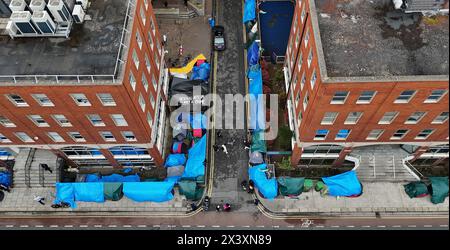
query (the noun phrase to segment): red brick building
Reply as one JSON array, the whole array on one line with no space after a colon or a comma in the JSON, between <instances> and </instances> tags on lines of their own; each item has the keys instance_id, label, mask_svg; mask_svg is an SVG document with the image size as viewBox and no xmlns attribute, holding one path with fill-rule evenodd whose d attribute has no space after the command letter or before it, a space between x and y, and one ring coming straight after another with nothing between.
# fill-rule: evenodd
<instances>
[{"instance_id":1,"label":"red brick building","mask_svg":"<svg viewBox=\"0 0 450 250\"><path fill-rule=\"evenodd\" d=\"M107 2L101 1L92 1L88 13L92 19L74 27L68 39L54 38L17 38L13 40L7 36L0 36L0 150L13 157L24 147L47 149L66 159L70 164L81 167L86 166L106 167L163 165L166 131L166 109L168 82L168 73L164 61L164 51L150 0L112 0Z\"/></svg>"},{"instance_id":2,"label":"red brick building","mask_svg":"<svg viewBox=\"0 0 450 250\"><path fill-rule=\"evenodd\" d=\"M439 158L448 158L449 75L448 36L449 30L448 16L436 16L431 23L419 13L407 14L395 10L390 1L341 1L297 0L287 51L284 70L289 112L290 126L294 133L292 162L295 166L304 158L322 157L327 154L334 154L333 164L338 166L355 147L384 144L410 145L416 158L430 154L438 153Z\"/></svg>"}]
</instances>

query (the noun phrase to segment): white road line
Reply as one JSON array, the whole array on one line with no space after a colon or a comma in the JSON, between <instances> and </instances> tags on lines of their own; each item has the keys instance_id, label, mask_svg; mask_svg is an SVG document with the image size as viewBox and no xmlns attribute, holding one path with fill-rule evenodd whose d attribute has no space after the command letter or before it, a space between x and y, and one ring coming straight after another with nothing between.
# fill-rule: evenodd
<instances>
[{"instance_id":1,"label":"white road line","mask_svg":"<svg viewBox=\"0 0 450 250\"><path fill-rule=\"evenodd\" d=\"M66 225L63 227L68 228L72 228L74 226L72 225Z\"/></svg>"},{"instance_id":2,"label":"white road line","mask_svg":"<svg viewBox=\"0 0 450 250\"><path fill-rule=\"evenodd\" d=\"M43 228L45 226L41 225L36 225L33 227L39 228Z\"/></svg>"},{"instance_id":3,"label":"white road line","mask_svg":"<svg viewBox=\"0 0 450 250\"><path fill-rule=\"evenodd\" d=\"M319 228L324 228L324 226L322 225L317 225L314 227Z\"/></svg>"},{"instance_id":4,"label":"white road line","mask_svg":"<svg viewBox=\"0 0 450 250\"><path fill-rule=\"evenodd\" d=\"M431 225L424 225L424 227L429 228L430 227L434 227Z\"/></svg>"},{"instance_id":5,"label":"white road line","mask_svg":"<svg viewBox=\"0 0 450 250\"><path fill-rule=\"evenodd\" d=\"M230 228L234 228L236 226L233 225L229 225L226 227Z\"/></svg>"},{"instance_id":6,"label":"white road line","mask_svg":"<svg viewBox=\"0 0 450 250\"><path fill-rule=\"evenodd\" d=\"M376 227L381 228L386 228L386 226L384 225L379 225Z\"/></svg>"},{"instance_id":7,"label":"white road line","mask_svg":"<svg viewBox=\"0 0 450 250\"><path fill-rule=\"evenodd\" d=\"M197 227L201 228L205 228L205 225L197 225Z\"/></svg>"},{"instance_id":8,"label":"white road line","mask_svg":"<svg viewBox=\"0 0 450 250\"><path fill-rule=\"evenodd\" d=\"M146 228L148 226L146 225L139 225L136 227L141 228Z\"/></svg>"},{"instance_id":9,"label":"white road line","mask_svg":"<svg viewBox=\"0 0 450 250\"><path fill-rule=\"evenodd\" d=\"M79 225L80 228L87 228L89 226L87 225Z\"/></svg>"},{"instance_id":10,"label":"white road line","mask_svg":"<svg viewBox=\"0 0 450 250\"><path fill-rule=\"evenodd\" d=\"M399 225L395 225L391 227L395 228L401 228L403 226Z\"/></svg>"},{"instance_id":11,"label":"white road line","mask_svg":"<svg viewBox=\"0 0 450 250\"><path fill-rule=\"evenodd\" d=\"M159 225L153 225L154 228L158 228L162 226Z\"/></svg>"},{"instance_id":12,"label":"white road line","mask_svg":"<svg viewBox=\"0 0 450 250\"><path fill-rule=\"evenodd\" d=\"M28 225L20 225L21 228L28 228L30 226Z\"/></svg>"},{"instance_id":13,"label":"white road line","mask_svg":"<svg viewBox=\"0 0 450 250\"><path fill-rule=\"evenodd\" d=\"M60 226L57 225L50 225L51 228L56 228Z\"/></svg>"},{"instance_id":14,"label":"white road line","mask_svg":"<svg viewBox=\"0 0 450 250\"><path fill-rule=\"evenodd\" d=\"M218 225L214 225L211 227L216 228L220 228L220 226Z\"/></svg>"},{"instance_id":15,"label":"white road line","mask_svg":"<svg viewBox=\"0 0 450 250\"><path fill-rule=\"evenodd\" d=\"M292 225L290 225L286 227L290 228L294 228L294 226Z\"/></svg>"},{"instance_id":16,"label":"white road line","mask_svg":"<svg viewBox=\"0 0 450 250\"><path fill-rule=\"evenodd\" d=\"M95 228L99 228L103 227L103 225L94 225Z\"/></svg>"},{"instance_id":17,"label":"white road line","mask_svg":"<svg viewBox=\"0 0 450 250\"><path fill-rule=\"evenodd\" d=\"M188 225L182 225L183 228L190 228L192 226Z\"/></svg>"},{"instance_id":18,"label":"white road line","mask_svg":"<svg viewBox=\"0 0 450 250\"><path fill-rule=\"evenodd\" d=\"M408 227L414 228L418 226L415 225L408 225Z\"/></svg>"},{"instance_id":19,"label":"white road line","mask_svg":"<svg viewBox=\"0 0 450 250\"><path fill-rule=\"evenodd\" d=\"M448 225L440 225L440 227L448 227Z\"/></svg>"},{"instance_id":20,"label":"white road line","mask_svg":"<svg viewBox=\"0 0 450 250\"><path fill-rule=\"evenodd\" d=\"M250 226L248 225L244 225L246 226L241 226L245 228L250 228Z\"/></svg>"},{"instance_id":21,"label":"white road line","mask_svg":"<svg viewBox=\"0 0 450 250\"><path fill-rule=\"evenodd\" d=\"M109 225L108 227L112 228L116 228L118 226L116 225Z\"/></svg>"},{"instance_id":22,"label":"white road line","mask_svg":"<svg viewBox=\"0 0 450 250\"><path fill-rule=\"evenodd\" d=\"M266 226L262 225L259 225L255 227L261 228L264 228Z\"/></svg>"},{"instance_id":23,"label":"white road line","mask_svg":"<svg viewBox=\"0 0 450 250\"><path fill-rule=\"evenodd\" d=\"M124 225L121 227L127 228L131 228L133 226L129 225Z\"/></svg>"},{"instance_id":24,"label":"white road line","mask_svg":"<svg viewBox=\"0 0 450 250\"><path fill-rule=\"evenodd\" d=\"M341 226L337 225L334 225L330 227L334 228L339 228Z\"/></svg>"},{"instance_id":25,"label":"white road line","mask_svg":"<svg viewBox=\"0 0 450 250\"><path fill-rule=\"evenodd\" d=\"M366 226L362 226L362 228L370 228L372 226L368 225Z\"/></svg>"},{"instance_id":26,"label":"white road line","mask_svg":"<svg viewBox=\"0 0 450 250\"><path fill-rule=\"evenodd\" d=\"M13 225L7 225L4 227L9 228L11 228L15 226Z\"/></svg>"},{"instance_id":27,"label":"white road line","mask_svg":"<svg viewBox=\"0 0 450 250\"><path fill-rule=\"evenodd\" d=\"M349 228L354 228L356 226L350 225L346 226Z\"/></svg>"},{"instance_id":28,"label":"white road line","mask_svg":"<svg viewBox=\"0 0 450 250\"><path fill-rule=\"evenodd\" d=\"M281 226L275 225L271 227L275 228L279 228Z\"/></svg>"}]
</instances>

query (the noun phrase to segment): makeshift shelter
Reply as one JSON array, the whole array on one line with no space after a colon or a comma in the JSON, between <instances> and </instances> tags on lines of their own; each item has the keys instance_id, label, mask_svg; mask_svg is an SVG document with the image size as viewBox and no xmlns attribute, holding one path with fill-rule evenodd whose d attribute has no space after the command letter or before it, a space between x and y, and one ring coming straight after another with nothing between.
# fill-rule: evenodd
<instances>
[{"instance_id":1,"label":"makeshift shelter","mask_svg":"<svg viewBox=\"0 0 450 250\"><path fill-rule=\"evenodd\" d=\"M123 183L123 192L126 197L134 201L139 202L165 202L173 199L172 191L175 183L170 181L166 182L152 182L130 183Z\"/></svg>"},{"instance_id":2,"label":"makeshift shelter","mask_svg":"<svg viewBox=\"0 0 450 250\"><path fill-rule=\"evenodd\" d=\"M104 196L105 200L117 201L121 199L123 196L123 183L103 183Z\"/></svg>"},{"instance_id":3,"label":"makeshift shelter","mask_svg":"<svg viewBox=\"0 0 450 250\"><path fill-rule=\"evenodd\" d=\"M183 175L184 178L195 178L202 175L205 175L205 167L204 163L206 158L206 156L207 136L205 134L189 151L188 159L186 164L185 171Z\"/></svg>"},{"instance_id":4,"label":"makeshift shelter","mask_svg":"<svg viewBox=\"0 0 450 250\"><path fill-rule=\"evenodd\" d=\"M3 186L10 187L12 184L12 180L11 176L12 177L11 173L5 171L1 171L3 172L0 172L0 184L5 185Z\"/></svg>"},{"instance_id":5,"label":"makeshift shelter","mask_svg":"<svg viewBox=\"0 0 450 250\"><path fill-rule=\"evenodd\" d=\"M256 18L256 0L245 0L244 7L243 19L243 23L257 19Z\"/></svg>"},{"instance_id":6,"label":"makeshift shelter","mask_svg":"<svg viewBox=\"0 0 450 250\"><path fill-rule=\"evenodd\" d=\"M267 152L267 148L266 143L264 137L264 132L254 132L252 136L252 139L251 152L256 152L265 153Z\"/></svg>"},{"instance_id":7,"label":"makeshift shelter","mask_svg":"<svg viewBox=\"0 0 450 250\"><path fill-rule=\"evenodd\" d=\"M249 169L249 178L254 182L256 187L263 196L264 198L269 199L274 199L278 194L278 187L277 183L276 178L267 179L266 172L268 169L266 164L262 164L257 166L251 167Z\"/></svg>"},{"instance_id":8,"label":"makeshift shelter","mask_svg":"<svg viewBox=\"0 0 450 250\"><path fill-rule=\"evenodd\" d=\"M74 192L74 196L76 201L89 202L94 202L101 203L105 201L104 196L104 187L103 183L98 183L91 182L93 183L72 183L73 188Z\"/></svg>"},{"instance_id":9,"label":"makeshift shelter","mask_svg":"<svg viewBox=\"0 0 450 250\"><path fill-rule=\"evenodd\" d=\"M251 46L249 48L247 54L248 63L248 67L251 68L251 67L259 64L259 45L257 42L253 42Z\"/></svg>"},{"instance_id":10,"label":"makeshift shelter","mask_svg":"<svg viewBox=\"0 0 450 250\"><path fill-rule=\"evenodd\" d=\"M93 182L91 183L100 182L104 182L102 183L109 182L113 182L111 183L118 182L140 182L140 178L137 174L125 176L119 174L115 174L107 175L100 177L99 175L95 174L88 174L87 176L86 174L85 182Z\"/></svg>"},{"instance_id":11,"label":"makeshift shelter","mask_svg":"<svg viewBox=\"0 0 450 250\"><path fill-rule=\"evenodd\" d=\"M181 177L183 175L185 167L182 165L178 166L168 167L167 170L167 177Z\"/></svg>"},{"instance_id":12,"label":"makeshift shelter","mask_svg":"<svg viewBox=\"0 0 450 250\"><path fill-rule=\"evenodd\" d=\"M74 189L73 187L73 183L56 183L56 198L54 202L56 204L63 202L70 204L71 208L76 208L75 197Z\"/></svg>"},{"instance_id":13,"label":"makeshift shelter","mask_svg":"<svg viewBox=\"0 0 450 250\"><path fill-rule=\"evenodd\" d=\"M194 66L191 77L191 80L201 80L208 81L210 76L210 64L205 62L199 66Z\"/></svg>"},{"instance_id":14,"label":"makeshift shelter","mask_svg":"<svg viewBox=\"0 0 450 250\"><path fill-rule=\"evenodd\" d=\"M435 204L443 203L445 200L449 195L449 177L428 177L431 182L431 190L432 188L431 201L434 205Z\"/></svg>"},{"instance_id":15,"label":"makeshift shelter","mask_svg":"<svg viewBox=\"0 0 450 250\"><path fill-rule=\"evenodd\" d=\"M266 117L266 106L264 102L263 93L263 88L261 67L259 65L253 69L249 71L248 75L249 81L249 88L250 110L250 121L249 128L257 131L265 129Z\"/></svg>"},{"instance_id":16,"label":"makeshift shelter","mask_svg":"<svg viewBox=\"0 0 450 250\"><path fill-rule=\"evenodd\" d=\"M348 197L353 196L357 196L362 194L362 185L358 179L355 171L349 171L335 176L322 178L323 182L327 185L328 189L329 195L334 196L346 196Z\"/></svg>"},{"instance_id":17,"label":"makeshift shelter","mask_svg":"<svg viewBox=\"0 0 450 250\"><path fill-rule=\"evenodd\" d=\"M292 195L296 196L300 195L303 191L304 184L305 180L305 178L299 178L283 177L279 177L278 180L279 190L281 195L286 196Z\"/></svg>"},{"instance_id":18,"label":"makeshift shelter","mask_svg":"<svg viewBox=\"0 0 450 250\"><path fill-rule=\"evenodd\" d=\"M250 152L249 163L252 165L258 165L264 163L264 159L262 153L258 151L254 151L256 152Z\"/></svg>"},{"instance_id":19,"label":"makeshift shelter","mask_svg":"<svg viewBox=\"0 0 450 250\"><path fill-rule=\"evenodd\" d=\"M184 165L186 162L186 156L183 154L169 154L166 160L165 166L167 167L171 167L175 166Z\"/></svg>"},{"instance_id":20,"label":"makeshift shelter","mask_svg":"<svg viewBox=\"0 0 450 250\"><path fill-rule=\"evenodd\" d=\"M182 141L186 138L187 138L187 133L188 135L187 129L184 129L182 124L177 124L173 129L173 133L172 131L173 137L174 138L181 142Z\"/></svg>"},{"instance_id":21,"label":"makeshift shelter","mask_svg":"<svg viewBox=\"0 0 450 250\"><path fill-rule=\"evenodd\" d=\"M204 114L200 113L194 113L192 117L191 127L194 129L206 129L207 127L207 118Z\"/></svg>"},{"instance_id":22,"label":"makeshift shelter","mask_svg":"<svg viewBox=\"0 0 450 250\"><path fill-rule=\"evenodd\" d=\"M198 60L206 60L206 57L202 54L200 54L192 60L185 66L181 68L170 68L169 70L171 74L186 74L192 71L193 68L196 64Z\"/></svg>"},{"instance_id":23,"label":"makeshift shelter","mask_svg":"<svg viewBox=\"0 0 450 250\"><path fill-rule=\"evenodd\" d=\"M428 195L429 193L427 186L427 185L422 182L418 181L414 182L412 182L408 184L404 185L404 187L405 191L410 198L422 197Z\"/></svg>"},{"instance_id":24,"label":"makeshift shelter","mask_svg":"<svg viewBox=\"0 0 450 250\"><path fill-rule=\"evenodd\" d=\"M199 188L196 181L187 180L183 180L178 183L180 192L181 195L185 195L188 200L193 200L195 201L201 199L204 190L203 188Z\"/></svg>"}]
</instances>

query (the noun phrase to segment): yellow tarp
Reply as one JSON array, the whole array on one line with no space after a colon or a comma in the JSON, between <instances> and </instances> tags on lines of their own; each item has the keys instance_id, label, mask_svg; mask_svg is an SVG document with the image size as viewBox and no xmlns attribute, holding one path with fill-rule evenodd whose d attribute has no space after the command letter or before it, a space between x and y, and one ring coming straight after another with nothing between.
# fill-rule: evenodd
<instances>
[{"instance_id":1,"label":"yellow tarp","mask_svg":"<svg viewBox=\"0 0 450 250\"><path fill-rule=\"evenodd\" d=\"M171 68L169 69L170 73L175 74L186 74L192 71L193 68L198 60L206 60L206 57L202 54L199 55L188 63L185 67L179 68Z\"/></svg>"}]
</instances>

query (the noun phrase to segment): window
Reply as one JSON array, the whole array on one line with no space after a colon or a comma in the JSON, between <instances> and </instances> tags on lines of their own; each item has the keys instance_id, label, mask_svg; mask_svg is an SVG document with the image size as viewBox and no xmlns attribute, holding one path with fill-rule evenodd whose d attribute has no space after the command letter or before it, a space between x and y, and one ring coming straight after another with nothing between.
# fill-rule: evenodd
<instances>
[{"instance_id":1,"label":"window","mask_svg":"<svg viewBox=\"0 0 450 250\"><path fill-rule=\"evenodd\" d=\"M300 126L302 122L303 118L303 115L301 111L300 111L298 115L298 126Z\"/></svg>"},{"instance_id":2,"label":"window","mask_svg":"<svg viewBox=\"0 0 450 250\"><path fill-rule=\"evenodd\" d=\"M86 142L85 138L78 132L68 132L69 136L76 142Z\"/></svg>"},{"instance_id":3,"label":"window","mask_svg":"<svg viewBox=\"0 0 450 250\"><path fill-rule=\"evenodd\" d=\"M417 135L415 139L421 140L426 139L434 132L434 129L425 129L423 130Z\"/></svg>"},{"instance_id":4,"label":"window","mask_svg":"<svg viewBox=\"0 0 450 250\"><path fill-rule=\"evenodd\" d=\"M130 71L129 81L131 86L133 90L134 92L136 88L136 81L134 76L132 72Z\"/></svg>"},{"instance_id":5,"label":"window","mask_svg":"<svg viewBox=\"0 0 450 250\"><path fill-rule=\"evenodd\" d=\"M310 33L308 28L308 32L307 30L304 40L304 43L305 49L308 45L309 40L310 36Z\"/></svg>"},{"instance_id":6,"label":"window","mask_svg":"<svg viewBox=\"0 0 450 250\"><path fill-rule=\"evenodd\" d=\"M31 115L30 114L29 119L33 121L33 124L34 122L36 126L41 127L49 127L49 124L39 115Z\"/></svg>"},{"instance_id":7,"label":"window","mask_svg":"<svg viewBox=\"0 0 450 250\"><path fill-rule=\"evenodd\" d=\"M47 134L49 138L53 140L55 142L65 142L64 138L61 137L58 133L54 132L48 132Z\"/></svg>"},{"instance_id":8,"label":"window","mask_svg":"<svg viewBox=\"0 0 450 250\"><path fill-rule=\"evenodd\" d=\"M297 48L299 44L300 40L300 32L297 32L297 34L295 40L295 47Z\"/></svg>"},{"instance_id":9,"label":"window","mask_svg":"<svg viewBox=\"0 0 450 250\"><path fill-rule=\"evenodd\" d=\"M295 33L297 29L298 24L298 20L297 17L299 16L295 15L294 16L293 31Z\"/></svg>"},{"instance_id":10,"label":"window","mask_svg":"<svg viewBox=\"0 0 450 250\"><path fill-rule=\"evenodd\" d=\"M316 72L315 69L311 77L310 83L311 85L311 89L315 89L314 88L317 78Z\"/></svg>"},{"instance_id":11,"label":"window","mask_svg":"<svg viewBox=\"0 0 450 250\"><path fill-rule=\"evenodd\" d=\"M153 120L151 115L148 111L147 114L147 121L151 128L153 121Z\"/></svg>"},{"instance_id":12,"label":"window","mask_svg":"<svg viewBox=\"0 0 450 250\"><path fill-rule=\"evenodd\" d=\"M141 93L139 96L139 97L138 101L141 108L143 110L141 111L145 111L146 103Z\"/></svg>"},{"instance_id":13,"label":"window","mask_svg":"<svg viewBox=\"0 0 450 250\"><path fill-rule=\"evenodd\" d=\"M433 120L432 124L442 124L446 122L448 120L449 116L449 112L443 112Z\"/></svg>"},{"instance_id":14,"label":"window","mask_svg":"<svg viewBox=\"0 0 450 250\"><path fill-rule=\"evenodd\" d=\"M152 75L152 84L155 91L157 91L157 86L158 84L153 74Z\"/></svg>"},{"instance_id":15,"label":"window","mask_svg":"<svg viewBox=\"0 0 450 250\"><path fill-rule=\"evenodd\" d=\"M339 113L337 112L326 112L321 122L322 125L330 125L334 124L335 120L336 120Z\"/></svg>"},{"instance_id":16,"label":"window","mask_svg":"<svg viewBox=\"0 0 450 250\"><path fill-rule=\"evenodd\" d=\"M405 124L416 124L425 116L426 112L415 112L406 120Z\"/></svg>"},{"instance_id":17,"label":"window","mask_svg":"<svg viewBox=\"0 0 450 250\"><path fill-rule=\"evenodd\" d=\"M4 116L0 115L0 124L5 127L16 127L16 125L10 120Z\"/></svg>"},{"instance_id":18,"label":"window","mask_svg":"<svg viewBox=\"0 0 450 250\"><path fill-rule=\"evenodd\" d=\"M297 66L298 68L298 72L302 71L301 70L301 69L303 62L303 53L301 52L298 58Z\"/></svg>"},{"instance_id":19,"label":"window","mask_svg":"<svg viewBox=\"0 0 450 250\"><path fill-rule=\"evenodd\" d=\"M383 117L382 117L378 123L379 124L391 124L395 118L396 118L399 113L400 112L393 112L386 112Z\"/></svg>"},{"instance_id":20,"label":"window","mask_svg":"<svg viewBox=\"0 0 450 250\"><path fill-rule=\"evenodd\" d=\"M297 108L299 103L300 97L300 90L297 94L295 101L295 107Z\"/></svg>"},{"instance_id":21,"label":"window","mask_svg":"<svg viewBox=\"0 0 450 250\"><path fill-rule=\"evenodd\" d=\"M11 139L10 141L7 137L0 133L0 143L11 143Z\"/></svg>"},{"instance_id":22,"label":"window","mask_svg":"<svg viewBox=\"0 0 450 250\"><path fill-rule=\"evenodd\" d=\"M144 25L145 27L146 21L146 15L145 10L146 9L142 8L140 10L140 15L142 22Z\"/></svg>"},{"instance_id":23,"label":"window","mask_svg":"<svg viewBox=\"0 0 450 250\"><path fill-rule=\"evenodd\" d=\"M91 104L87 98L84 94L71 94L72 99L73 99L78 106L91 106Z\"/></svg>"},{"instance_id":24,"label":"window","mask_svg":"<svg viewBox=\"0 0 450 250\"><path fill-rule=\"evenodd\" d=\"M442 98L447 92L447 90L433 90L431 94L424 102L427 103L435 103L439 102Z\"/></svg>"},{"instance_id":25,"label":"window","mask_svg":"<svg viewBox=\"0 0 450 250\"><path fill-rule=\"evenodd\" d=\"M369 140L377 140L384 132L384 130L380 129L376 129L371 131L366 139Z\"/></svg>"},{"instance_id":26,"label":"window","mask_svg":"<svg viewBox=\"0 0 450 250\"><path fill-rule=\"evenodd\" d=\"M408 132L410 130L404 129L400 129L396 131L391 138L391 140L399 140L403 138Z\"/></svg>"},{"instance_id":27,"label":"window","mask_svg":"<svg viewBox=\"0 0 450 250\"><path fill-rule=\"evenodd\" d=\"M144 3L145 9L148 9L148 0L144 0Z\"/></svg>"},{"instance_id":28,"label":"window","mask_svg":"<svg viewBox=\"0 0 450 250\"><path fill-rule=\"evenodd\" d=\"M135 65L136 69L139 69L139 58L137 54L136 50L133 50L132 58Z\"/></svg>"},{"instance_id":29,"label":"window","mask_svg":"<svg viewBox=\"0 0 450 250\"><path fill-rule=\"evenodd\" d=\"M99 132L103 139L107 142L115 142L116 140L113 134L111 133L113 132L106 131L103 131Z\"/></svg>"},{"instance_id":30,"label":"window","mask_svg":"<svg viewBox=\"0 0 450 250\"><path fill-rule=\"evenodd\" d=\"M38 103L40 105L44 107L53 107L54 105L50 99L44 94L32 94L32 96Z\"/></svg>"},{"instance_id":31,"label":"window","mask_svg":"<svg viewBox=\"0 0 450 250\"><path fill-rule=\"evenodd\" d=\"M351 131L352 130L346 129L341 129L343 130L339 130L336 136L335 140L346 140L348 137Z\"/></svg>"},{"instance_id":32,"label":"window","mask_svg":"<svg viewBox=\"0 0 450 250\"><path fill-rule=\"evenodd\" d=\"M136 40L138 45L141 50L142 48L142 46L143 44L141 36L139 32L136 32Z\"/></svg>"},{"instance_id":33,"label":"window","mask_svg":"<svg viewBox=\"0 0 450 250\"><path fill-rule=\"evenodd\" d=\"M154 36L156 33L156 27L155 27L153 19L150 19L151 27L151 29Z\"/></svg>"},{"instance_id":34,"label":"window","mask_svg":"<svg viewBox=\"0 0 450 250\"><path fill-rule=\"evenodd\" d=\"M406 90L401 93L395 101L394 103L408 103L412 98L415 95L416 91L412 90Z\"/></svg>"},{"instance_id":35,"label":"window","mask_svg":"<svg viewBox=\"0 0 450 250\"><path fill-rule=\"evenodd\" d=\"M305 8L304 8L301 14L301 20L303 24L306 14Z\"/></svg>"},{"instance_id":36,"label":"window","mask_svg":"<svg viewBox=\"0 0 450 250\"><path fill-rule=\"evenodd\" d=\"M153 95L151 93L150 95L150 102L153 109L155 108L155 103L156 103Z\"/></svg>"},{"instance_id":37,"label":"window","mask_svg":"<svg viewBox=\"0 0 450 250\"><path fill-rule=\"evenodd\" d=\"M12 103L18 107L27 107L29 106L27 102L20 96L16 94L11 94L7 95L7 97Z\"/></svg>"},{"instance_id":38,"label":"window","mask_svg":"<svg viewBox=\"0 0 450 250\"><path fill-rule=\"evenodd\" d=\"M154 53L154 61L156 65L157 69L159 69L160 65L159 57L157 53Z\"/></svg>"},{"instance_id":39,"label":"window","mask_svg":"<svg viewBox=\"0 0 450 250\"><path fill-rule=\"evenodd\" d=\"M15 135L21 140L26 143L30 143L34 142L34 140L24 132L16 132Z\"/></svg>"},{"instance_id":40,"label":"window","mask_svg":"<svg viewBox=\"0 0 450 250\"><path fill-rule=\"evenodd\" d=\"M350 112L347 117L344 123L345 124L357 124L357 123L363 114L363 112Z\"/></svg>"},{"instance_id":41,"label":"window","mask_svg":"<svg viewBox=\"0 0 450 250\"><path fill-rule=\"evenodd\" d=\"M331 101L331 104L344 104L349 94L349 92L347 91L336 91Z\"/></svg>"},{"instance_id":42,"label":"window","mask_svg":"<svg viewBox=\"0 0 450 250\"><path fill-rule=\"evenodd\" d=\"M146 75L144 74L142 74L142 78L141 80L143 85L146 92L148 92L148 86L149 86Z\"/></svg>"},{"instance_id":43,"label":"window","mask_svg":"<svg viewBox=\"0 0 450 250\"><path fill-rule=\"evenodd\" d=\"M303 88L306 82L306 77L305 73L303 73L301 81L301 90L303 90Z\"/></svg>"},{"instance_id":44,"label":"window","mask_svg":"<svg viewBox=\"0 0 450 250\"><path fill-rule=\"evenodd\" d=\"M148 40L150 48L153 49L154 45L152 34L149 32L147 33L148 37ZM153 25L153 22L152 23Z\"/></svg>"},{"instance_id":45,"label":"window","mask_svg":"<svg viewBox=\"0 0 450 250\"><path fill-rule=\"evenodd\" d=\"M93 126L98 127L106 126L105 125L105 124L101 118L100 115L96 114L89 114L91 115L87 115L88 120L89 119Z\"/></svg>"},{"instance_id":46,"label":"window","mask_svg":"<svg viewBox=\"0 0 450 250\"><path fill-rule=\"evenodd\" d=\"M370 104L374 97L375 97L376 93L376 91L363 91L358 99L356 103L359 104Z\"/></svg>"},{"instance_id":47,"label":"window","mask_svg":"<svg viewBox=\"0 0 450 250\"><path fill-rule=\"evenodd\" d=\"M316 134L314 138L314 140L325 140L329 132L329 130L318 130L317 129Z\"/></svg>"},{"instance_id":48,"label":"window","mask_svg":"<svg viewBox=\"0 0 450 250\"><path fill-rule=\"evenodd\" d=\"M145 54L145 61L147 70L151 75L151 66L150 59L149 59L147 54Z\"/></svg>"},{"instance_id":49,"label":"window","mask_svg":"<svg viewBox=\"0 0 450 250\"><path fill-rule=\"evenodd\" d=\"M62 127L72 127L72 125L67 118L63 115L52 115L53 119Z\"/></svg>"},{"instance_id":50,"label":"window","mask_svg":"<svg viewBox=\"0 0 450 250\"><path fill-rule=\"evenodd\" d=\"M136 142L137 140L133 132L129 131L125 131L121 132L122 136L124 137L125 141L130 142Z\"/></svg>"},{"instance_id":51,"label":"window","mask_svg":"<svg viewBox=\"0 0 450 250\"><path fill-rule=\"evenodd\" d=\"M310 67L313 59L313 51L311 47L309 54L308 53L307 65L308 63L308 68Z\"/></svg>"},{"instance_id":52,"label":"window","mask_svg":"<svg viewBox=\"0 0 450 250\"><path fill-rule=\"evenodd\" d=\"M307 92L306 94L303 101L303 108L305 111L309 102L309 96Z\"/></svg>"},{"instance_id":53,"label":"window","mask_svg":"<svg viewBox=\"0 0 450 250\"><path fill-rule=\"evenodd\" d=\"M122 127L123 126L128 126L128 124L126 120L122 114L115 114L111 115L111 117L116 126Z\"/></svg>"},{"instance_id":54,"label":"window","mask_svg":"<svg viewBox=\"0 0 450 250\"><path fill-rule=\"evenodd\" d=\"M99 93L101 94L97 94L97 96L104 107L105 106L116 106L116 103L114 99L111 94L105 93Z\"/></svg>"}]
</instances>

